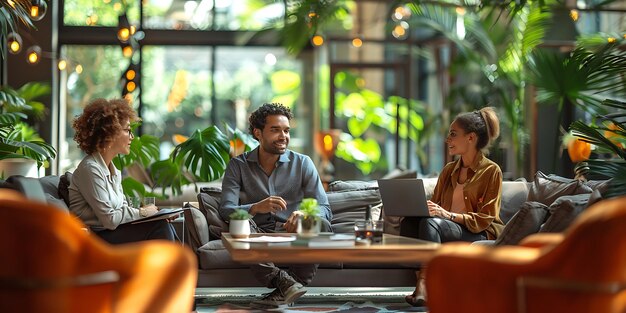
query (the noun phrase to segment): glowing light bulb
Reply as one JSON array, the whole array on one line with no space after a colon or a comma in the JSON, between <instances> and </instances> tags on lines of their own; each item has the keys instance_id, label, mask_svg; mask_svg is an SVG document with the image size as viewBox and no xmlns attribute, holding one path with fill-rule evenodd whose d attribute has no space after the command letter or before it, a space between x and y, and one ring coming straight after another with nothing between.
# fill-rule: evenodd
<instances>
[{"instance_id":1,"label":"glowing light bulb","mask_svg":"<svg viewBox=\"0 0 626 313\"><path fill-rule=\"evenodd\" d=\"M324 39L323 37L319 35L315 35L312 39L312 44L315 46L319 46L323 45L324 41Z\"/></svg>"},{"instance_id":2,"label":"glowing light bulb","mask_svg":"<svg viewBox=\"0 0 626 313\"><path fill-rule=\"evenodd\" d=\"M58 69L62 71L66 69L67 67L67 61L63 59L60 59L58 62Z\"/></svg>"}]
</instances>

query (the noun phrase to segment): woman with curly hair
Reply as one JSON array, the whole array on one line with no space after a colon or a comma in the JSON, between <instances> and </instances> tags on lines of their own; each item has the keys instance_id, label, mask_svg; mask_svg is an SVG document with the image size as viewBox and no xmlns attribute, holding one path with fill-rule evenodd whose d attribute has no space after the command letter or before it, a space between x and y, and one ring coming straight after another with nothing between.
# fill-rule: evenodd
<instances>
[{"instance_id":1,"label":"woman with curly hair","mask_svg":"<svg viewBox=\"0 0 626 313\"><path fill-rule=\"evenodd\" d=\"M107 242L116 244L151 239L160 239L175 240L174 230L168 221L164 220L135 224L125 223L154 214L159 210L154 204L138 208L134 208L127 203L121 186L121 173L112 162L113 158L119 154L129 154L131 141L134 137L130 125L138 119L135 112L126 100L120 99L111 100L97 99L87 105L81 115L77 116L73 122L73 127L76 132L74 138L81 150L87 154L74 172L69 189L70 211L77 216L96 234Z\"/></svg>"}]
</instances>

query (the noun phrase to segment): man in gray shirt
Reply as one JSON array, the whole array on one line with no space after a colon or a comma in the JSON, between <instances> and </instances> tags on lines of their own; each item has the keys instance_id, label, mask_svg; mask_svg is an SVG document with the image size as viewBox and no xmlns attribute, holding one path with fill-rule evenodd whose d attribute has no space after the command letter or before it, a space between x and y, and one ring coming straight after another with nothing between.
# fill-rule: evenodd
<instances>
[{"instance_id":1,"label":"man in gray shirt","mask_svg":"<svg viewBox=\"0 0 626 313\"><path fill-rule=\"evenodd\" d=\"M228 220L231 213L236 209L244 209L251 214L259 232L296 231L297 221L302 214L298 209L303 198L316 198L320 207L320 216L322 220L322 231L331 232L330 222L332 215L326 194L314 164L309 157L287 149L290 138L290 121L292 117L291 111L282 105L273 103L263 105L250 115L249 122L249 131L259 142L259 147L230 160L223 179L220 215L224 220ZM317 269L317 265L313 264L290 265L288 270L283 270L270 263L252 265L251 269L258 280L267 287L276 289L261 299L252 302L251 306L264 309L278 307L290 304L306 292L304 285L310 283Z\"/></svg>"}]
</instances>

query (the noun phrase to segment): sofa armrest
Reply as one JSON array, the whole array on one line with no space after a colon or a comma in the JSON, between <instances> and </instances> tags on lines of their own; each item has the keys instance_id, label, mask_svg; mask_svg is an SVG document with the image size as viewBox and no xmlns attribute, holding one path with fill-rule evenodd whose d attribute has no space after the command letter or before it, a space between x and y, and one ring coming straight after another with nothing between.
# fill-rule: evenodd
<instances>
[{"instance_id":1,"label":"sofa armrest","mask_svg":"<svg viewBox=\"0 0 626 313\"><path fill-rule=\"evenodd\" d=\"M520 246L529 247L541 248L542 247L554 246L558 244L563 240L564 236L562 233L537 233L528 236L521 240L519 244Z\"/></svg>"}]
</instances>

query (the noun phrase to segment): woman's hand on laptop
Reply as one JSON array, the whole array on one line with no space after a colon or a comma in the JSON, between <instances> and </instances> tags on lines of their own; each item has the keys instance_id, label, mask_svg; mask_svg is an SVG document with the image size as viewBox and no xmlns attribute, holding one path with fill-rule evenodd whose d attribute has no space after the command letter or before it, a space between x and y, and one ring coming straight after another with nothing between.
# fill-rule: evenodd
<instances>
[{"instance_id":1,"label":"woman's hand on laptop","mask_svg":"<svg viewBox=\"0 0 626 313\"><path fill-rule=\"evenodd\" d=\"M445 218L449 215L449 212L447 211L437 204L429 200L427 202L430 216Z\"/></svg>"}]
</instances>

